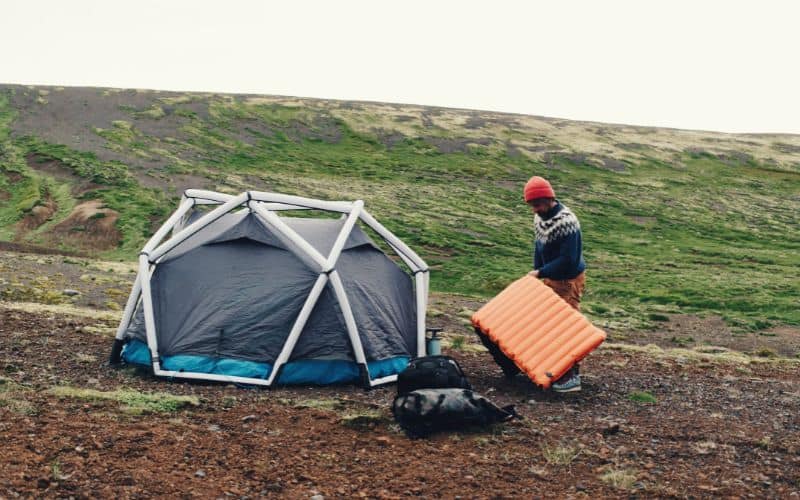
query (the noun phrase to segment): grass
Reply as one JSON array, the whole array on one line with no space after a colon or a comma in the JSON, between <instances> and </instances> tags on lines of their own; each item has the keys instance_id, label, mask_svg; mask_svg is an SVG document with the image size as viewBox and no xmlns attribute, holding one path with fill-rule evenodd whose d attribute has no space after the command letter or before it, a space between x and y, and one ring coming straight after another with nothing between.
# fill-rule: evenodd
<instances>
[{"instance_id":1,"label":"grass","mask_svg":"<svg viewBox=\"0 0 800 500\"><path fill-rule=\"evenodd\" d=\"M659 360L667 360L690 361L700 363L719 363L737 365L743 367L750 364L763 363L775 363L785 365L800 365L800 359L796 359L773 356L765 356L751 355L714 346L698 346L691 349L681 348L662 349L661 347L651 344L644 346L607 342L601 345L600 349L610 349L622 352L644 353L651 358Z\"/></svg>"},{"instance_id":2,"label":"grass","mask_svg":"<svg viewBox=\"0 0 800 500\"><path fill-rule=\"evenodd\" d=\"M307 398L309 399L288 400L284 402L295 408L307 408L325 410L335 410L343 407L343 402L337 399L317 398Z\"/></svg>"},{"instance_id":3,"label":"grass","mask_svg":"<svg viewBox=\"0 0 800 500\"><path fill-rule=\"evenodd\" d=\"M572 463L576 457L580 454L580 450L573 446L560 444L558 445L542 445L541 448L542 454L546 462L551 465L562 466L566 466Z\"/></svg>"},{"instance_id":4,"label":"grass","mask_svg":"<svg viewBox=\"0 0 800 500\"><path fill-rule=\"evenodd\" d=\"M17 414L32 416L38 414L39 410L34 404L28 401L24 397L30 390L18 384L7 378L0 376L0 407L4 407Z\"/></svg>"},{"instance_id":5,"label":"grass","mask_svg":"<svg viewBox=\"0 0 800 500\"><path fill-rule=\"evenodd\" d=\"M64 478L62 473L61 464L60 460L54 459L51 464L51 477L52 481L59 481Z\"/></svg>"},{"instance_id":6,"label":"grass","mask_svg":"<svg viewBox=\"0 0 800 500\"><path fill-rule=\"evenodd\" d=\"M0 298L2 301L23 302L33 302L50 305L55 305L69 303L69 298L60 291L53 289L46 277L38 277L31 283L12 282L3 287L0 291Z\"/></svg>"},{"instance_id":7,"label":"grass","mask_svg":"<svg viewBox=\"0 0 800 500\"><path fill-rule=\"evenodd\" d=\"M637 403L650 404L657 402L657 398L649 392L643 391L634 391L628 394L628 399Z\"/></svg>"},{"instance_id":8,"label":"grass","mask_svg":"<svg viewBox=\"0 0 800 500\"><path fill-rule=\"evenodd\" d=\"M371 428L377 425L389 422L389 420L381 411L374 409L363 409L365 410L351 411L341 416L340 421L344 426L356 429L366 429Z\"/></svg>"},{"instance_id":9,"label":"grass","mask_svg":"<svg viewBox=\"0 0 800 500\"><path fill-rule=\"evenodd\" d=\"M635 472L627 469L612 469L605 472L600 476L600 480L605 483L614 488L622 490L627 490L631 489L637 478Z\"/></svg>"},{"instance_id":10,"label":"grass","mask_svg":"<svg viewBox=\"0 0 800 500\"><path fill-rule=\"evenodd\" d=\"M367 209L426 259L432 270L431 289L487 298L530 269L531 216L520 198L521 185L534 173L550 178L560 198L577 213L582 223L589 284L583 301L592 320L600 327L619 331L660 327L671 314L717 314L738 331L761 331L768 325L800 325L800 312L793 301L800 293L800 269L793 263L800 248L797 214L800 210L800 173L787 138L775 149L774 139L754 138L745 146L726 136L666 130L641 133L608 125L604 136L585 124L566 122L559 129L532 117L514 116L515 126L501 122L467 129L464 116L448 109L424 118L420 107L400 110L378 104L336 109L317 102L275 98L235 98L224 96L153 97L152 106L124 109L131 117L108 126L86 123L109 148L130 161L103 161L95 153L74 150L36 137L12 137L9 132L18 111L10 105L11 91L0 91L0 193L7 192L10 200L0 203L0 239L13 239L15 223L43 199L45 188L57 191L65 207L78 201L62 185L32 171L24 159L31 154L59 161L82 179L96 183L96 188L80 195L81 199L98 198L121 215L117 225L123 236L118 248L102 254L107 259L133 261L152 230L176 207L177 194L142 186L137 180L145 174L139 162L151 161L150 178L169 180L176 172L206 179L212 188L232 193L250 187L330 199L365 199ZM173 113L179 124L163 138L146 134L146 121L162 120L161 113ZM596 150L624 163L623 172L603 168ZM441 152L433 139L469 143L451 154ZM392 145L384 144L381 129L402 133ZM547 156L525 150L545 145L561 152ZM524 149L520 155L508 154L508 141ZM717 141L719 151L711 151L709 136ZM195 112L201 104L208 113Z\"/></svg>"},{"instance_id":11,"label":"grass","mask_svg":"<svg viewBox=\"0 0 800 500\"><path fill-rule=\"evenodd\" d=\"M367 408L359 407L350 407L349 403L354 403L344 398L319 398L285 399L277 399L281 403L296 409L311 409L341 413L339 421L343 426L358 429L364 429L371 428L378 424L388 423L389 419L380 409L375 406Z\"/></svg>"},{"instance_id":12,"label":"grass","mask_svg":"<svg viewBox=\"0 0 800 500\"><path fill-rule=\"evenodd\" d=\"M25 312L40 314L44 313L76 316L106 321L112 323L118 323L121 319L123 313L115 311L104 311L91 308L80 307L69 304L47 304L35 302L9 302L0 300L0 308L15 310L19 310Z\"/></svg>"},{"instance_id":13,"label":"grass","mask_svg":"<svg viewBox=\"0 0 800 500\"><path fill-rule=\"evenodd\" d=\"M122 404L125 411L136 414L145 412L164 413L175 412L189 406L199 406L200 402L196 396L181 396L164 393L146 393L129 389L118 389L114 391L103 391L65 386L52 387L48 392L56 397L68 399L77 399L89 401L114 401Z\"/></svg>"},{"instance_id":14,"label":"grass","mask_svg":"<svg viewBox=\"0 0 800 500\"><path fill-rule=\"evenodd\" d=\"M690 336L680 337L682 336L674 336L669 340L673 343L680 346L686 346L690 344L695 342L694 338Z\"/></svg>"},{"instance_id":15,"label":"grass","mask_svg":"<svg viewBox=\"0 0 800 500\"><path fill-rule=\"evenodd\" d=\"M464 349L466 339L464 335L453 335L449 341L449 348L460 351Z\"/></svg>"},{"instance_id":16,"label":"grass","mask_svg":"<svg viewBox=\"0 0 800 500\"><path fill-rule=\"evenodd\" d=\"M86 364L93 364L97 362L98 361L96 356L90 354L82 353L76 353L75 358L78 362Z\"/></svg>"},{"instance_id":17,"label":"grass","mask_svg":"<svg viewBox=\"0 0 800 500\"><path fill-rule=\"evenodd\" d=\"M764 358L775 358L779 356L776 351L770 348L762 347L755 350L754 355Z\"/></svg>"}]
</instances>

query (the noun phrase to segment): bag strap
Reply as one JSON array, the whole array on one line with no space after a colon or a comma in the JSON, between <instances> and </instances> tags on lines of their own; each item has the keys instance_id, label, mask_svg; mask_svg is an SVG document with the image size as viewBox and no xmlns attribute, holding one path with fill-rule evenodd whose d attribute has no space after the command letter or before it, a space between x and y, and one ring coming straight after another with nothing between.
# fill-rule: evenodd
<instances>
[{"instance_id":1,"label":"bag strap","mask_svg":"<svg viewBox=\"0 0 800 500\"><path fill-rule=\"evenodd\" d=\"M509 420L513 418L522 419L523 419L523 417L517 413L514 405L506 405L501 408L501 411L502 410L509 414L511 416L507 419Z\"/></svg>"},{"instance_id":2,"label":"bag strap","mask_svg":"<svg viewBox=\"0 0 800 500\"><path fill-rule=\"evenodd\" d=\"M443 403L446 397L445 394L439 394L439 395L436 402L433 407L433 411L435 414L439 414Z\"/></svg>"},{"instance_id":3,"label":"bag strap","mask_svg":"<svg viewBox=\"0 0 800 500\"><path fill-rule=\"evenodd\" d=\"M443 360L450 365L454 366L456 368L457 372L461 377L465 377L463 370L456 360L451 357L447 356L442 356Z\"/></svg>"}]
</instances>

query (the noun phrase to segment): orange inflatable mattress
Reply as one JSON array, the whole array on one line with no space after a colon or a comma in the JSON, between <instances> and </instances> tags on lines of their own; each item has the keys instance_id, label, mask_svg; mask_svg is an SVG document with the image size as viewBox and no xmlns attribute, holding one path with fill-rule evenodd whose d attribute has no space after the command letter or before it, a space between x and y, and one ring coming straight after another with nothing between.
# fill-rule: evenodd
<instances>
[{"instance_id":1,"label":"orange inflatable mattress","mask_svg":"<svg viewBox=\"0 0 800 500\"><path fill-rule=\"evenodd\" d=\"M528 375L533 382L543 388L548 387L605 340L605 332L595 327L579 312L573 309L551 289L535 277L527 275L513 283L472 315L472 324L493 343L522 371Z\"/></svg>"}]
</instances>

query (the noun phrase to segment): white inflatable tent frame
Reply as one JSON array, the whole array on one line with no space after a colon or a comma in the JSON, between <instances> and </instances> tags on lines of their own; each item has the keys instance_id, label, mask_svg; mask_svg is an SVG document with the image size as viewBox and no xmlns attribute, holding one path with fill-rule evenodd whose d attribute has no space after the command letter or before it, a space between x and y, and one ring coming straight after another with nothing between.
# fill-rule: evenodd
<instances>
[{"instance_id":1,"label":"white inflatable tent frame","mask_svg":"<svg viewBox=\"0 0 800 500\"><path fill-rule=\"evenodd\" d=\"M347 295L336 267L337 260L352 229L359 220L380 235L413 273L417 314L417 357L425 354L426 313L429 289L429 269L426 263L410 248L369 214L364 208L364 202L327 201L269 192L247 191L235 196L206 190L188 189L184 193L177 209L146 243L139 256L139 269L117 330L110 363L118 363L124 336L140 299L143 307L147 344L150 352L153 372L156 376L215 381L272 387L277 382L283 367L288 361L303 329L326 284L330 283L342 312L356 362L360 367L364 385L370 387L396 381L397 374L373 379L369 374L367 362ZM267 379L233 376L195 372L165 370L161 368L150 285L151 277L161 258L186 239L224 215L240 208L255 214L265 223L293 254L319 275L296 319ZM346 220L328 256L324 256L286 224L276 213L285 210L305 210L312 209L342 213ZM219 205L190 224L186 225L189 211L196 205ZM171 230L171 237L162 242Z\"/></svg>"}]
</instances>

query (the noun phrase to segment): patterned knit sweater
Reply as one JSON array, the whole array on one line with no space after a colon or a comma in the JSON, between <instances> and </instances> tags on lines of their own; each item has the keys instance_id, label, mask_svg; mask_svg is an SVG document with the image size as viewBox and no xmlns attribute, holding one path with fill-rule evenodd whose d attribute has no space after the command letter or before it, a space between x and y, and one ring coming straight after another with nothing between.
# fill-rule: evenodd
<instances>
[{"instance_id":1,"label":"patterned knit sweater","mask_svg":"<svg viewBox=\"0 0 800 500\"><path fill-rule=\"evenodd\" d=\"M585 270L585 264L582 254L582 241L580 224L577 218L570 209L557 201L555 206L543 216L535 215L534 220L535 231L534 256L534 268L539 270L539 277L560 280L573 279Z\"/></svg>"}]
</instances>

